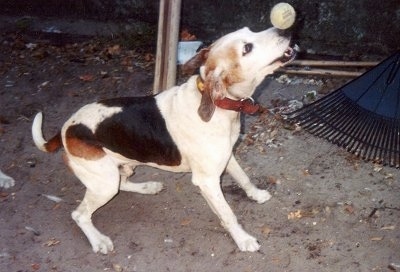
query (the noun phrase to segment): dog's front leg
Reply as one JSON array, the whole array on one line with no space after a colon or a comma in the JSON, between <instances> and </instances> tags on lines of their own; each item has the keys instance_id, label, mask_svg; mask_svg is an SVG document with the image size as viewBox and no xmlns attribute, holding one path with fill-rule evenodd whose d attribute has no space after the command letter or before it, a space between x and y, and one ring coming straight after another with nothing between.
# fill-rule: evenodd
<instances>
[{"instance_id":1,"label":"dog's front leg","mask_svg":"<svg viewBox=\"0 0 400 272\"><path fill-rule=\"evenodd\" d=\"M234 240L241 251L248 251L253 252L259 250L260 246L255 237L254 237L247 233L237 221L237 219L230 207L226 201L221 190L220 183L220 176L210 177L206 177L202 175L197 175L193 172L193 183L199 187L203 196L206 200L210 207L213 211L219 218L223 227L228 231Z\"/></svg>"},{"instance_id":2,"label":"dog's front leg","mask_svg":"<svg viewBox=\"0 0 400 272\"><path fill-rule=\"evenodd\" d=\"M271 198L271 197L270 193L266 190L262 190L257 188L254 184L251 183L249 178L242 168L240 166L235 158L233 154L232 155L227 166L227 171L236 181L239 185L246 193L249 198L256 201L261 204L265 202Z\"/></svg>"}]
</instances>

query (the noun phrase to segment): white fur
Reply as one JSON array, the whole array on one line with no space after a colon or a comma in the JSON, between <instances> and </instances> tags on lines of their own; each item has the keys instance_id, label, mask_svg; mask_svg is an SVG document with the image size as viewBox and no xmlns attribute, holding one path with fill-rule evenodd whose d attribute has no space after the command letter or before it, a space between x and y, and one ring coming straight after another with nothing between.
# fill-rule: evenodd
<instances>
[{"instance_id":1,"label":"white fur","mask_svg":"<svg viewBox=\"0 0 400 272\"><path fill-rule=\"evenodd\" d=\"M237 221L236 217L224 197L220 185L220 178L225 168L250 198L259 203L269 200L271 196L267 191L256 188L239 165L232 153L232 149L239 136L240 124L240 114L233 111L216 108L211 120L206 122L201 119L197 111L200 104L201 94L197 88L196 81L197 76L193 76L184 84L165 91L156 96L156 102L166 122L167 129L182 155L182 160L180 166L165 166L147 162L148 165L175 172L192 171L192 183L200 188L201 193L224 227L230 234L241 251L258 251L260 246L255 237L247 233ZM282 56L289 45L289 39L280 36L277 30L273 28L259 33L251 32L247 27L225 36L212 45L206 64L200 68L202 79L207 78L208 63L216 64L213 76L219 77L231 73L232 63L227 57L237 56L235 73L241 80L227 87L224 96L237 99L251 96L257 85L283 63L276 60ZM162 190L162 184L157 182L137 184L131 183L127 179L133 172L133 168L141 163L131 160L109 150L105 150L107 155L99 160L87 160L72 156L66 149L70 167L87 188L86 194L82 202L71 215L90 241L94 252L108 253L113 250L112 240L95 229L90 216L99 208L108 202L120 190L149 194L155 194ZM63 127L62 132L63 141L65 146L65 131L71 124L82 123L94 130L104 118L121 110L120 108L109 108L95 103L84 107L72 116ZM40 147L45 144L41 131L41 115L38 115L33 124L32 130L36 145ZM253 43L253 51L245 55L241 54L246 43Z\"/></svg>"},{"instance_id":2,"label":"white fur","mask_svg":"<svg viewBox=\"0 0 400 272\"><path fill-rule=\"evenodd\" d=\"M15 185L15 180L9 176L5 175L0 169L0 187L7 189Z\"/></svg>"},{"instance_id":3,"label":"white fur","mask_svg":"<svg viewBox=\"0 0 400 272\"><path fill-rule=\"evenodd\" d=\"M77 112L64 124L63 129L65 129L74 124L82 124L88 127L93 132L95 131L99 123L101 123L103 120L112 115L122 111L122 107L107 107L103 105L97 103L93 103L84 106ZM65 131L62 131L62 135L65 135Z\"/></svg>"}]
</instances>

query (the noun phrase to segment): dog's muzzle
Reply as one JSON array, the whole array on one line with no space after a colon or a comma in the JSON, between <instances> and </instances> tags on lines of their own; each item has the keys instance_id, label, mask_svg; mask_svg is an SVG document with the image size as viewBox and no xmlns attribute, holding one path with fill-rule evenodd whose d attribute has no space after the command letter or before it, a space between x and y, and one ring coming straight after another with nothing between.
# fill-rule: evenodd
<instances>
[{"instance_id":1,"label":"dog's muzzle","mask_svg":"<svg viewBox=\"0 0 400 272\"><path fill-rule=\"evenodd\" d=\"M288 47L281 58L280 59L281 62L285 64L286 64L294 60L296 57L299 50L299 46L296 44L292 47Z\"/></svg>"}]
</instances>

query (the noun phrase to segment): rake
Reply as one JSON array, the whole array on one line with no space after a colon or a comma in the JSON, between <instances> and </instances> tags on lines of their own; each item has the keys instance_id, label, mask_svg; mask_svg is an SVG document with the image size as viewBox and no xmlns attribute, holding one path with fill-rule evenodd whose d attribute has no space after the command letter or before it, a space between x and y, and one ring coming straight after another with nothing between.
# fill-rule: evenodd
<instances>
[{"instance_id":1,"label":"rake","mask_svg":"<svg viewBox=\"0 0 400 272\"><path fill-rule=\"evenodd\" d=\"M289 121L296 123L305 130L316 136L327 140L366 160L398 168L400 167L400 51L398 51L368 71L326 96L298 110L285 114Z\"/></svg>"}]
</instances>

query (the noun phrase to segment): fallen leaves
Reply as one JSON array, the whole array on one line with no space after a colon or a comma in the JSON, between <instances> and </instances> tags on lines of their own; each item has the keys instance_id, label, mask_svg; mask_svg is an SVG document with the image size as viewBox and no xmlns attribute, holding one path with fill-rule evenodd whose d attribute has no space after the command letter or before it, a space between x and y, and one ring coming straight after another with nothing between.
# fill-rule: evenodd
<instances>
[{"instance_id":1,"label":"fallen leaves","mask_svg":"<svg viewBox=\"0 0 400 272\"><path fill-rule=\"evenodd\" d=\"M380 228L380 230L387 231L389 230L392 231L396 229L396 226L394 225L387 225L389 226L384 226ZM376 236L370 237L371 242L372 241L380 241L384 240L385 235L378 235L380 236Z\"/></svg>"},{"instance_id":2,"label":"fallen leaves","mask_svg":"<svg viewBox=\"0 0 400 272\"><path fill-rule=\"evenodd\" d=\"M20 77L34 77L37 73L42 72L49 77L42 79L43 84L37 83L39 90L49 83L48 79L52 79L52 84L57 84L53 79L56 77L68 75L71 67L73 77L85 82L92 82L99 78L104 77L90 71L81 73L79 71L91 66L102 66L102 69L112 77L115 74L121 77L121 72L126 72L133 73L136 66L148 70L153 70L155 61L154 54L141 50L129 50L114 41L106 41L98 39L82 40L75 42L73 38L68 39L60 44L55 44L50 40L36 39L26 36L8 34L2 46L2 50L5 56L9 56L4 60L4 64L0 69L0 75L10 71L15 71L15 78L8 79L4 86L11 88L15 87ZM64 79L63 83L67 82L72 84L70 77ZM152 52L152 47L147 50Z\"/></svg>"},{"instance_id":3,"label":"fallen leaves","mask_svg":"<svg viewBox=\"0 0 400 272\"><path fill-rule=\"evenodd\" d=\"M276 148L282 146L282 143L277 139L281 138L283 123L278 120L279 118L266 111L261 114L256 122L252 124L242 143L238 146L237 151L241 152L246 151L248 147L255 148L261 153L265 153L268 148Z\"/></svg>"}]
</instances>

